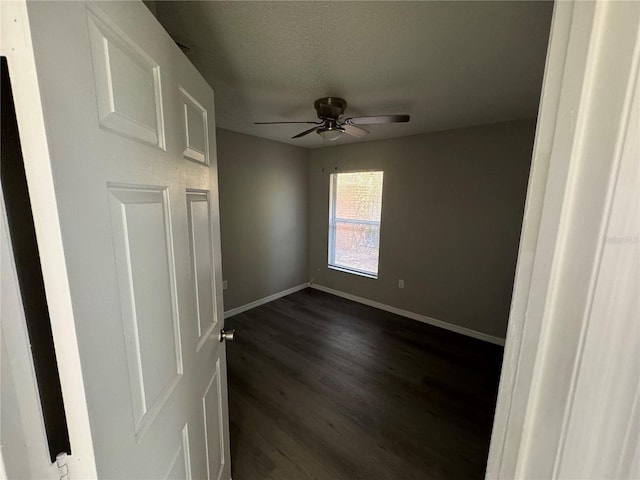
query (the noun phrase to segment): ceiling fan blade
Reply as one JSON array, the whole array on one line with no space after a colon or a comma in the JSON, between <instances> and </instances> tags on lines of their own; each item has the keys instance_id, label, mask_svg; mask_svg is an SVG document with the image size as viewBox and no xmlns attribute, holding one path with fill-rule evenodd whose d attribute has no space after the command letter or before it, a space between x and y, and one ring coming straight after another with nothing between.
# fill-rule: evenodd
<instances>
[{"instance_id":1,"label":"ceiling fan blade","mask_svg":"<svg viewBox=\"0 0 640 480\"><path fill-rule=\"evenodd\" d=\"M312 128L302 132L298 134L291 138L293 139L301 137L313 132L319 128L320 128L320 126L316 126Z\"/></svg>"},{"instance_id":2,"label":"ceiling fan blade","mask_svg":"<svg viewBox=\"0 0 640 480\"><path fill-rule=\"evenodd\" d=\"M319 125L323 123L324 122L304 121L278 121L276 122L254 122L255 125L277 124L310 124Z\"/></svg>"},{"instance_id":3,"label":"ceiling fan blade","mask_svg":"<svg viewBox=\"0 0 640 480\"><path fill-rule=\"evenodd\" d=\"M369 132L361 128L352 125L346 124L344 124L340 126L344 129L345 133L355 137L363 137L369 134Z\"/></svg>"},{"instance_id":4,"label":"ceiling fan blade","mask_svg":"<svg viewBox=\"0 0 640 480\"><path fill-rule=\"evenodd\" d=\"M397 114L395 115L389 115L371 116L357 117L346 119L345 122L350 125L360 125L383 124L392 123L409 122L410 116L406 114Z\"/></svg>"}]
</instances>

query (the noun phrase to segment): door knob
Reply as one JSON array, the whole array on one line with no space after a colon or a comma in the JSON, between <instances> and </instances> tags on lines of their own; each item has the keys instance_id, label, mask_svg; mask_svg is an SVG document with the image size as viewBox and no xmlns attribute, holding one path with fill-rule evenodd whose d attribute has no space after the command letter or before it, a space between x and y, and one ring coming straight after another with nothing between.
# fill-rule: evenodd
<instances>
[{"instance_id":1,"label":"door knob","mask_svg":"<svg viewBox=\"0 0 640 480\"><path fill-rule=\"evenodd\" d=\"M226 330L222 329L220 332L219 338L220 342L222 342L226 340L229 341L234 341L235 331L235 329L230 330Z\"/></svg>"}]
</instances>

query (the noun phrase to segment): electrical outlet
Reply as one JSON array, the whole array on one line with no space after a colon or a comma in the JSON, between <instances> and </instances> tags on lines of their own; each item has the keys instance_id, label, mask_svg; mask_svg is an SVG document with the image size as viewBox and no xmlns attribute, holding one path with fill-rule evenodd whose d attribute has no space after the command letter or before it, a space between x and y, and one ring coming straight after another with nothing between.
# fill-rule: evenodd
<instances>
[{"instance_id":1,"label":"electrical outlet","mask_svg":"<svg viewBox=\"0 0 640 480\"><path fill-rule=\"evenodd\" d=\"M223 280L223 290L226 290L228 287L228 282L227 280Z\"/></svg>"},{"instance_id":2,"label":"electrical outlet","mask_svg":"<svg viewBox=\"0 0 640 480\"><path fill-rule=\"evenodd\" d=\"M404 284L404 280L400 279L398 281L398 288L403 289L405 285Z\"/></svg>"}]
</instances>

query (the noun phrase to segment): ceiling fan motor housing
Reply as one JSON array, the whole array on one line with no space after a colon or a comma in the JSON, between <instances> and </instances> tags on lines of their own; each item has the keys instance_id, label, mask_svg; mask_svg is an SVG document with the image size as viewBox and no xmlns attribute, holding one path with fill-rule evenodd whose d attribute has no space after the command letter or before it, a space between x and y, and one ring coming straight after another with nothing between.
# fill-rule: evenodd
<instances>
[{"instance_id":1,"label":"ceiling fan motor housing","mask_svg":"<svg viewBox=\"0 0 640 480\"><path fill-rule=\"evenodd\" d=\"M347 105L347 102L343 99L335 97L324 97L326 98L321 98L315 101L314 106L317 112L318 117L323 120L331 119L332 120L336 120L343 115Z\"/></svg>"}]
</instances>

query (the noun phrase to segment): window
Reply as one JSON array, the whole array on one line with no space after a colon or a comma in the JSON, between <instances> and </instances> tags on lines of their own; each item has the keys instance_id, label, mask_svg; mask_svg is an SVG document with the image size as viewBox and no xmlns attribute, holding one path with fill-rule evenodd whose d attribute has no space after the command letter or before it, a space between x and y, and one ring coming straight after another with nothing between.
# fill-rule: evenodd
<instances>
[{"instance_id":1,"label":"window","mask_svg":"<svg viewBox=\"0 0 640 480\"><path fill-rule=\"evenodd\" d=\"M382 198L383 171L367 171L363 172L337 173L331 174L330 186L329 250L328 261L329 267L371 277L377 278L378 268Z\"/></svg>"}]
</instances>

